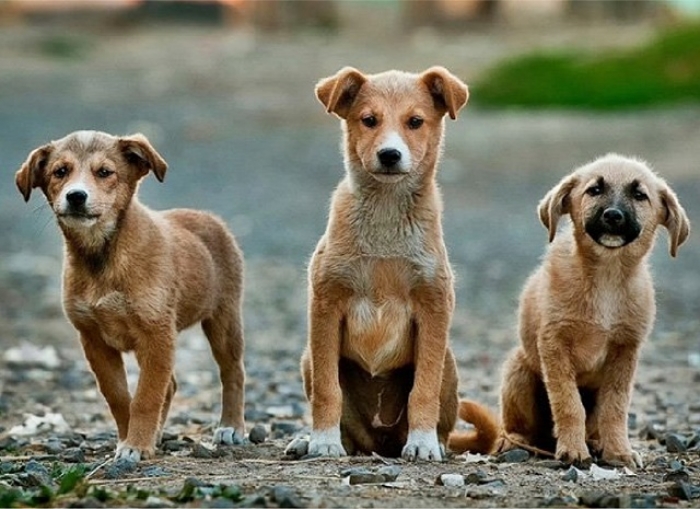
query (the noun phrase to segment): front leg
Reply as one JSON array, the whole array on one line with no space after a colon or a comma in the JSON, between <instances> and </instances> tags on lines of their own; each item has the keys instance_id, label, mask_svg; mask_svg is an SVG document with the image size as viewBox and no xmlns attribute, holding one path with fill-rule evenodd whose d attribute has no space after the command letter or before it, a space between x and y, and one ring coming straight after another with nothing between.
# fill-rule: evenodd
<instances>
[{"instance_id":1,"label":"front leg","mask_svg":"<svg viewBox=\"0 0 700 509\"><path fill-rule=\"evenodd\" d=\"M538 345L544 384L548 397L554 423L554 434L557 439L556 451L555 455L556 459L581 466L587 466L591 464L592 460L585 441L585 429L586 413L579 393L576 379L577 375L570 356L570 350L567 345L568 337L559 330L547 328L539 339Z\"/></svg>"},{"instance_id":2,"label":"front leg","mask_svg":"<svg viewBox=\"0 0 700 509\"><path fill-rule=\"evenodd\" d=\"M176 332L172 325L165 325L143 332L138 339L135 354L140 370L137 388L131 403L129 429L126 439L118 448L116 458L135 461L152 456L155 452L156 441L174 370L174 351Z\"/></svg>"},{"instance_id":3,"label":"front leg","mask_svg":"<svg viewBox=\"0 0 700 509\"><path fill-rule=\"evenodd\" d=\"M119 442L126 440L129 428L131 396L129 392L126 374L121 352L111 347L104 342L97 331L88 329L80 329L80 340L87 360L94 374L100 391L104 397L116 422L118 434Z\"/></svg>"},{"instance_id":4,"label":"front leg","mask_svg":"<svg viewBox=\"0 0 700 509\"><path fill-rule=\"evenodd\" d=\"M440 398L448 336L454 299L451 283L445 280L445 288L422 288L415 292L414 301L416 308L416 336L413 340L415 349L414 358L415 369L414 382L408 401L408 421L409 431L406 444L402 451L402 457L411 461L416 459L442 461L445 450L444 445L440 443L437 434L437 427L440 415Z\"/></svg>"},{"instance_id":5,"label":"front leg","mask_svg":"<svg viewBox=\"0 0 700 509\"><path fill-rule=\"evenodd\" d=\"M629 442L627 420L633 384L638 358L638 348L636 343L630 346L612 346L602 370L603 372L595 411L603 461L613 465L624 465L633 468L643 466L639 454L633 451Z\"/></svg>"},{"instance_id":6,"label":"front leg","mask_svg":"<svg viewBox=\"0 0 700 509\"><path fill-rule=\"evenodd\" d=\"M309 327L310 367L310 399L312 410L312 429L308 449L308 454L315 455L337 457L347 455L341 442L340 425L342 410L342 395L339 378L338 366L340 355L340 333L341 317L338 302L331 302L325 297L321 299L313 294L310 298Z\"/></svg>"}]
</instances>

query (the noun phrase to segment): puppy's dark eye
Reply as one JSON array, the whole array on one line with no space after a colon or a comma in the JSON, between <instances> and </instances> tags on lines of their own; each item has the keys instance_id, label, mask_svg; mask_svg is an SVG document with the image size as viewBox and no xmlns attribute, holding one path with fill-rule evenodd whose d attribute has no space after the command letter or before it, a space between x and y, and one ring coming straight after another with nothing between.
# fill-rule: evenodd
<instances>
[{"instance_id":1,"label":"puppy's dark eye","mask_svg":"<svg viewBox=\"0 0 700 509\"><path fill-rule=\"evenodd\" d=\"M598 185L594 185L585 190L586 194L593 197L601 195L603 193L603 189L602 186Z\"/></svg>"},{"instance_id":2,"label":"puppy's dark eye","mask_svg":"<svg viewBox=\"0 0 700 509\"><path fill-rule=\"evenodd\" d=\"M53 171L53 176L57 178L61 179L67 176L68 172L68 168L65 166L61 166Z\"/></svg>"},{"instance_id":3,"label":"puppy's dark eye","mask_svg":"<svg viewBox=\"0 0 700 509\"><path fill-rule=\"evenodd\" d=\"M377 118L373 115L368 115L361 118L361 121L365 127L371 128L376 127L377 123L378 123Z\"/></svg>"},{"instance_id":4,"label":"puppy's dark eye","mask_svg":"<svg viewBox=\"0 0 700 509\"><path fill-rule=\"evenodd\" d=\"M96 175L100 178L106 178L113 174L115 172L105 167L102 167L97 170Z\"/></svg>"},{"instance_id":5,"label":"puppy's dark eye","mask_svg":"<svg viewBox=\"0 0 700 509\"><path fill-rule=\"evenodd\" d=\"M634 192L633 190L633 198L637 201L643 201L648 200L648 196L643 191L639 190L635 190Z\"/></svg>"},{"instance_id":6,"label":"puppy's dark eye","mask_svg":"<svg viewBox=\"0 0 700 509\"><path fill-rule=\"evenodd\" d=\"M419 128L423 125L424 121L424 119L420 117L416 116L412 116L409 120L408 122L408 126L409 128L414 130Z\"/></svg>"}]
</instances>

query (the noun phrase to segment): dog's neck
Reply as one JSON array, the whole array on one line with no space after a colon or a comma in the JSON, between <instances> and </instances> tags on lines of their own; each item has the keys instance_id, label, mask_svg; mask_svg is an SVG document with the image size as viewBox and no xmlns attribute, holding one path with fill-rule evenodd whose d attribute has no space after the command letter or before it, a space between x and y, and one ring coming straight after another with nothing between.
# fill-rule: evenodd
<instances>
[{"instance_id":1,"label":"dog's neck","mask_svg":"<svg viewBox=\"0 0 700 509\"><path fill-rule=\"evenodd\" d=\"M131 234L127 240L123 238L124 231L139 232L139 228L129 226L143 220L142 216L147 215L145 207L134 198L129 204L116 218L112 223L105 225L96 225L82 229L69 228L59 223L64 236L65 251L70 264L86 268L89 272L96 275L105 272L109 266L114 263L114 253L123 248L134 249L135 245L128 246L125 244L136 244Z\"/></svg>"},{"instance_id":2,"label":"dog's neck","mask_svg":"<svg viewBox=\"0 0 700 509\"><path fill-rule=\"evenodd\" d=\"M424 255L424 244L426 232L441 232L440 216L442 205L438 188L431 176L413 180L409 176L396 183L380 183L360 169L360 173L349 171L346 180L351 197L348 223L354 234L360 251L366 255L382 257L415 257Z\"/></svg>"}]
</instances>

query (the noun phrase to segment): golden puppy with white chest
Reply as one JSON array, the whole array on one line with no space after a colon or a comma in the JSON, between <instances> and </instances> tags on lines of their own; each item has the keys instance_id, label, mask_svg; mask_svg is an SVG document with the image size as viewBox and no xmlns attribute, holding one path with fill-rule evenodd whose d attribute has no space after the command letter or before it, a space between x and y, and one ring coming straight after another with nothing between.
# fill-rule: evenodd
<instances>
[{"instance_id":1,"label":"golden puppy with white chest","mask_svg":"<svg viewBox=\"0 0 700 509\"><path fill-rule=\"evenodd\" d=\"M454 358L447 341L454 304L453 278L443 239L441 221L442 203L435 176L442 148L445 114L454 119L467 101L467 87L444 68L434 67L418 75L394 70L370 76L349 67L317 83L316 96L328 111L341 119L346 175L333 194L327 228L313 255L309 270L309 338L301 363L306 394L311 404L313 425L308 449L310 454L330 456L370 452L413 459L441 460L457 414L457 376Z\"/></svg>"},{"instance_id":2,"label":"golden puppy with white chest","mask_svg":"<svg viewBox=\"0 0 700 509\"><path fill-rule=\"evenodd\" d=\"M563 461L586 465L592 461L591 451L609 464L641 465L641 458L631 449L627 428L627 418L640 346L651 331L655 317L654 289L648 261L658 226L664 226L669 232L670 252L673 257L689 233L689 220L672 189L642 161L610 154L574 171L548 192L539 205L539 217L549 232L550 246L541 265L527 281L520 299L519 322L521 345L511 353L504 366L501 393L501 413L504 432L500 450L522 445L548 449ZM557 234L557 225L564 214L571 217L571 226Z\"/></svg>"},{"instance_id":3,"label":"golden puppy with white chest","mask_svg":"<svg viewBox=\"0 0 700 509\"><path fill-rule=\"evenodd\" d=\"M244 433L244 397L243 336L241 310L244 260L235 240L221 220L208 213L183 208L157 212L142 205L136 197L140 181L151 171L162 182L168 165L143 135L119 137L97 131L78 131L33 150L16 175L16 184L26 201L34 188L41 188L64 236L63 305L68 319L78 331L83 350L117 425L119 442L116 457L136 461L153 454L177 386L174 374L176 333L200 321L218 366L223 390L221 420L214 437L215 443L240 443ZM141 370L133 400L129 392L122 352L133 351Z\"/></svg>"}]
</instances>

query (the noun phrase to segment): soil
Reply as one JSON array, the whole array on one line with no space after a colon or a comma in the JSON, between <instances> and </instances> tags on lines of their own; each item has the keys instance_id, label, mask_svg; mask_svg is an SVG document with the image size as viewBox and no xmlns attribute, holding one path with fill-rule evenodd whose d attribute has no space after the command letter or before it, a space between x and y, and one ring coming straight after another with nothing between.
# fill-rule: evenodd
<instances>
[{"instance_id":1,"label":"soil","mask_svg":"<svg viewBox=\"0 0 700 509\"><path fill-rule=\"evenodd\" d=\"M104 30L24 25L4 27L0 35L0 142L6 176L0 190L0 369L0 492L22 484L32 460L46 466L84 464L92 471L88 483L118 491L137 486L154 492L151 498L114 499L106 505L206 505L224 507L235 502L201 488L198 497L172 499L189 477L204 485L239 485L246 506L383 507L690 506L698 503L700 476L700 308L699 237L694 234L671 260L663 232L652 255L658 302L656 328L642 351L629 420L630 436L646 467L611 481L584 477L544 457L517 463L461 455L433 464L374 457L288 460L283 450L292 438L308 433L310 423L297 365L306 335L306 263L324 227L330 193L342 175L338 121L326 115L313 96L314 82L348 64L370 72L393 68L417 71L441 63L469 82L497 59L531 47L558 47L582 41L595 48L638 41L650 33L648 27L567 27L556 32L502 30L447 36L429 32L371 41L312 33L264 36L252 32L195 27L134 27ZM38 193L25 205L12 184L13 174L34 147L78 129L99 129L114 133L145 132L170 165L164 185L148 178L141 187L141 200L154 208L197 207L214 211L228 222L246 254L246 417L249 430L259 423L269 435L264 443L215 450L209 443L219 410L217 372L200 329L185 331L179 341L177 374L180 385L158 456L129 471L109 470L115 443L113 422L89 372L72 329L63 316L60 301L61 240L49 209ZM447 124L446 146L439 177L445 201L445 237L458 281L451 342L459 364L461 394L497 408L500 364L515 342L515 314L519 289L546 247L546 234L534 210L542 195L571 169L609 151L636 155L649 161L675 188L693 223L700 218L700 182L697 169L700 110L696 104L611 114L558 111L482 110L476 97L456 122ZM29 415L44 416L61 413L69 429L53 429L23 438L8 433ZM365 467L373 471L387 463L401 467L396 480L350 485L344 469ZM48 56L42 47L65 39L77 49L72 56ZM470 483L460 487L440 486L435 480L444 473L465 475ZM102 503L73 495L53 500L54 505ZM130 385L137 381L137 369L129 360Z\"/></svg>"}]
</instances>

